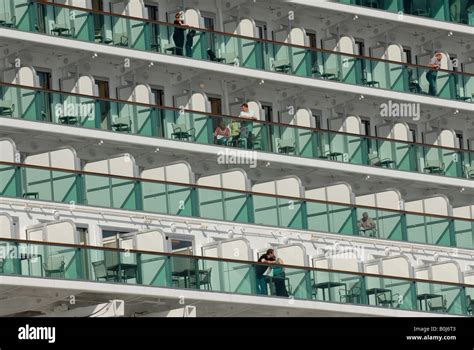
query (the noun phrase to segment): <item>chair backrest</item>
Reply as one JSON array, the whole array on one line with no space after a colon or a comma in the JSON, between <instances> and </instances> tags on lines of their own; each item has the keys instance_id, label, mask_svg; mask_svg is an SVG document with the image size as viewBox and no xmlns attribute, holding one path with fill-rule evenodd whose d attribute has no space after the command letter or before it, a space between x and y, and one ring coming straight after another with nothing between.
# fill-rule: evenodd
<instances>
[{"instance_id":1,"label":"chair backrest","mask_svg":"<svg viewBox=\"0 0 474 350\"><path fill-rule=\"evenodd\" d=\"M431 309L435 309L444 308L446 304L446 300L443 298L434 298L430 300L428 304Z\"/></svg>"},{"instance_id":2,"label":"chair backrest","mask_svg":"<svg viewBox=\"0 0 474 350\"><path fill-rule=\"evenodd\" d=\"M210 268L205 270L200 273L200 284L209 284L211 280L211 276L212 268Z\"/></svg>"},{"instance_id":3,"label":"chair backrest","mask_svg":"<svg viewBox=\"0 0 474 350\"><path fill-rule=\"evenodd\" d=\"M56 18L54 25L55 28L59 27L60 28L70 28L70 21L66 20L69 18L67 17L60 16Z\"/></svg>"},{"instance_id":4,"label":"chair backrest","mask_svg":"<svg viewBox=\"0 0 474 350\"><path fill-rule=\"evenodd\" d=\"M379 163L380 161L380 159L378 155L376 154L369 154L368 159L369 159L369 163L372 164Z\"/></svg>"},{"instance_id":5,"label":"chair backrest","mask_svg":"<svg viewBox=\"0 0 474 350\"><path fill-rule=\"evenodd\" d=\"M442 169L444 169L444 165L440 160L436 159L432 160L427 160L426 162L426 166L429 167L438 167Z\"/></svg>"},{"instance_id":6,"label":"chair backrest","mask_svg":"<svg viewBox=\"0 0 474 350\"><path fill-rule=\"evenodd\" d=\"M469 178L473 178L474 176L474 167L467 165L465 167L466 176Z\"/></svg>"},{"instance_id":7,"label":"chair backrest","mask_svg":"<svg viewBox=\"0 0 474 350\"><path fill-rule=\"evenodd\" d=\"M178 124L172 123L172 127L174 132L185 132L186 130L186 125L184 124Z\"/></svg>"},{"instance_id":8,"label":"chair backrest","mask_svg":"<svg viewBox=\"0 0 474 350\"><path fill-rule=\"evenodd\" d=\"M10 100L2 100L4 101L0 101L0 107L12 108L12 101Z\"/></svg>"},{"instance_id":9,"label":"chair backrest","mask_svg":"<svg viewBox=\"0 0 474 350\"><path fill-rule=\"evenodd\" d=\"M48 260L47 269L52 270L59 270L65 264L63 256L59 255L55 255L53 256L49 256Z\"/></svg>"},{"instance_id":10,"label":"chair backrest","mask_svg":"<svg viewBox=\"0 0 474 350\"><path fill-rule=\"evenodd\" d=\"M227 52L222 54L222 58L226 60L224 61L229 64L229 63L233 63L238 57L234 52Z\"/></svg>"},{"instance_id":11,"label":"chair backrest","mask_svg":"<svg viewBox=\"0 0 474 350\"><path fill-rule=\"evenodd\" d=\"M295 143L293 139L291 138L287 139L280 139L279 142L279 147L281 148L290 147L294 147L295 145Z\"/></svg>"},{"instance_id":12,"label":"chair backrest","mask_svg":"<svg viewBox=\"0 0 474 350\"><path fill-rule=\"evenodd\" d=\"M121 253L114 251L104 251L104 263L105 267L109 267L114 266L119 264L119 254Z\"/></svg>"},{"instance_id":13,"label":"chair backrest","mask_svg":"<svg viewBox=\"0 0 474 350\"><path fill-rule=\"evenodd\" d=\"M339 72L337 68L325 68L324 71L324 73L329 74L334 74L336 76L340 75L339 74Z\"/></svg>"},{"instance_id":14,"label":"chair backrest","mask_svg":"<svg viewBox=\"0 0 474 350\"><path fill-rule=\"evenodd\" d=\"M130 121L129 117L125 116L120 116L122 117L117 117L114 122L114 124L125 124L130 125Z\"/></svg>"},{"instance_id":15,"label":"chair backrest","mask_svg":"<svg viewBox=\"0 0 474 350\"><path fill-rule=\"evenodd\" d=\"M102 261L92 262L94 273L96 278L100 278L106 276L107 272L105 262L104 260L100 260Z\"/></svg>"},{"instance_id":16,"label":"chair backrest","mask_svg":"<svg viewBox=\"0 0 474 350\"><path fill-rule=\"evenodd\" d=\"M6 12L3 12L5 13L0 13L0 20L9 25L10 25L14 24L12 25L16 26L16 16L13 15L13 17L10 13Z\"/></svg>"},{"instance_id":17,"label":"chair backrest","mask_svg":"<svg viewBox=\"0 0 474 350\"><path fill-rule=\"evenodd\" d=\"M215 61L217 59L216 55L213 50L209 49L208 48L207 53L208 55L210 60L213 61Z\"/></svg>"},{"instance_id":18,"label":"chair backrest","mask_svg":"<svg viewBox=\"0 0 474 350\"><path fill-rule=\"evenodd\" d=\"M351 287L348 288L348 293L354 295L360 295L360 291L361 291L358 283L354 283Z\"/></svg>"},{"instance_id":19,"label":"chair backrest","mask_svg":"<svg viewBox=\"0 0 474 350\"><path fill-rule=\"evenodd\" d=\"M282 66L287 65L290 63L288 58L284 59L278 60L274 60L273 65L274 67L278 67Z\"/></svg>"},{"instance_id":20,"label":"chair backrest","mask_svg":"<svg viewBox=\"0 0 474 350\"><path fill-rule=\"evenodd\" d=\"M366 0L366 5L377 8L379 8L380 5L378 0Z\"/></svg>"},{"instance_id":21,"label":"chair backrest","mask_svg":"<svg viewBox=\"0 0 474 350\"><path fill-rule=\"evenodd\" d=\"M128 35L125 33L114 33L113 35L113 39L114 43L128 44Z\"/></svg>"},{"instance_id":22,"label":"chair backrest","mask_svg":"<svg viewBox=\"0 0 474 350\"><path fill-rule=\"evenodd\" d=\"M426 10L427 8L428 3L427 0L412 0L412 9L415 10Z\"/></svg>"}]
</instances>

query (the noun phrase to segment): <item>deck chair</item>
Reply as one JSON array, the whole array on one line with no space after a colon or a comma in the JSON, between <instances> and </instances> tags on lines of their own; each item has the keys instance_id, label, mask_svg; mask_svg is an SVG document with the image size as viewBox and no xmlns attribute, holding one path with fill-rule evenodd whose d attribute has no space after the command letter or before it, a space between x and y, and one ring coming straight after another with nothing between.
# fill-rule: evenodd
<instances>
[{"instance_id":1,"label":"deck chair","mask_svg":"<svg viewBox=\"0 0 474 350\"><path fill-rule=\"evenodd\" d=\"M11 100L3 100L5 101L0 101L0 116L7 116L11 117L13 114L15 110L15 104L13 104Z\"/></svg>"},{"instance_id":2,"label":"deck chair","mask_svg":"<svg viewBox=\"0 0 474 350\"><path fill-rule=\"evenodd\" d=\"M16 16L12 16L8 13L0 13L0 26L9 27L7 28L12 28L16 27Z\"/></svg>"},{"instance_id":3,"label":"deck chair","mask_svg":"<svg viewBox=\"0 0 474 350\"><path fill-rule=\"evenodd\" d=\"M43 263L43 269L45 273L46 277L51 277L64 278L65 270L65 264L63 256L49 256L48 261L47 263Z\"/></svg>"},{"instance_id":4,"label":"deck chair","mask_svg":"<svg viewBox=\"0 0 474 350\"><path fill-rule=\"evenodd\" d=\"M185 124L177 124L173 123L172 126L173 131L171 135L174 139L182 140L186 140L193 139L195 130L194 128L187 129Z\"/></svg>"},{"instance_id":5,"label":"deck chair","mask_svg":"<svg viewBox=\"0 0 474 350\"><path fill-rule=\"evenodd\" d=\"M102 261L92 262L92 264L93 268L95 277L97 281L98 281L102 279L106 281L116 281L118 280L118 276L112 272L107 270L105 263L105 260L100 260Z\"/></svg>"},{"instance_id":6,"label":"deck chair","mask_svg":"<svg viewBox=\"0 0 474 350\"><path fill-rule=\"evenodd\" d=\"M116 33L114 34L113 35L113 44L117 46L128 47L129 43L128 39L128 35L125 33Z\"/></svg>"},{"instance_id":7,"label":"deck chair","mask_svg":"<svg viewBox=\"0 0 474 350\"><path fill-rule=\"evenodd\" d=\"M446 312L447 310L447 302L445 298L444 297L442 298L437 298L429 300L428 301L428 307L430 311L432 311L439 312L437 311Z\"/></svg>"},{"instance_id":8,"label":"deck chair","mask_svg":"<svg viewBox=\"0 0 474 350\"><path fill-rule=\"evenodd\" d=\"M465 168L465 173L467 178L470 179L474 179L474 167L472 166L466 165Z\"/></svg>"},{"instance_id":9,"label":"deck chair","mask_svg":"<svg viewBox=\"0 0 474 350\"><path fill-rule=\"evenodd\" d=\"M424 172L426 172L432 174L444 174L444 167L445 167L444 163L439 160L427 160L426 163L424 170Z\"/></svg>"},{"instance_id":10,"label":"deck chair","mask_svg":"<svg viewBox=\"0 0 474 350\"><path fill-rule=\"evenodd\" d=\"M287 154L294 153L296 149L295 142L292 138L288 138L290 139L277 139L277 145L278 153Z\"/></svg>"},{"instance_id":11,"label":"deck chair","mask_svg":"<svg viewBox=\"0 0 474 350\"><path fill-rule=\"evenodd\" d=\"M119 117L115 119L111 126L114 131L121 132L130 132L131 130L132 123L129 117Z\"/></svg>"}]
</instances>

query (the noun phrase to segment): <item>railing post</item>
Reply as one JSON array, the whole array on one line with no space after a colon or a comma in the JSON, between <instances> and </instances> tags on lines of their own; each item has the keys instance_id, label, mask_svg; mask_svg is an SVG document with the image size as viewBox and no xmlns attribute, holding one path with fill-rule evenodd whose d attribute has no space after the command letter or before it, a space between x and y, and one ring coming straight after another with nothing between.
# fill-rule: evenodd
<instances>
[{"instance_id":1,"label":"railing post","mask_svg":"<svg viewBox=\"0 0 474 350\"><path fill-rule=\"evenodd\" d=\"M255 223L255 210L253 200L253 196L251 193L247 193L249 194L246 194L246 200L247 204L248 220L249 223Z\"/></svg>"},{"instance_id":2,"label":"railing post","mask_svg":"<svg viewBox=\"0 0 474 350\"><path fill-rule=\"evenodd\" d=\"M467 299L466 288L465 286L461 286L461 287L459 295L461 299L461 311L462 315L468 315L467 304Z\"/></svg>"},{"instance_id":3,"label":"railing post","mask_svg":"<svg viewBox=\"0 0 474 350\"><path fill-rule=\"evenodd\" d=\"M87 197L85 187L85 177L81 174L77 174L76 177L76 191L77 203L87 205ZM74 203L69 203L72 204Z\"/></svg>"},{"instance_id":4,"label":"railing post","mask_svg":"<svg viewBox=\"0 0 474 350\"><path fill-rule=\"evenodd\" d=\"M302 223L302 228L304 229L308 229L308 223L307 206L307 201L303 199L301 203L301 207Z\"/></svg>"},{"instance_id":5,"label":"railing post","mask_svg":"<svg viewBox=\"0 0 474 350\"><path fill-rule=\"evenodd\" d=\"M142 183L140 180L136 180L135 183L134 189L135 193L136 205L136 210L142 211L144 206L143 199Z\"/></svg>"},{"instance_id":6,"label":"railing post","mask_svg":"<svg viewBox=\"0 0 474 350\"><path fill-rule=\"evenodd\" d=\"M400 216L401 223L401 227L402 233L401 231L402 237L402 241L408 241L408 236L407 219L407 215L406 213L402 213Z\"/></svg>"},{"instance_id":7,"label":"railing post","mask_svg":"<svg viewBox=\"0 0 474 350\"><path fill-rule=\"evenodd\" d=\"M200 207L198 190L194 185L191 190L191 197L190 195L191 200L190 200L192 216L196 217L200 217Z\"/></svg>"},{"instance_id":8,"label":"railing post","mask_svg":"<svg viewBox=\"0 0 474 350\"><path fill-rule=\"evenodd\" d=\"M450 246L455 247L457 247L456 237L455 228L455 219L451 218L449 218L448 231L449 229L449 242Z\"/></svg>"}]
</instances>

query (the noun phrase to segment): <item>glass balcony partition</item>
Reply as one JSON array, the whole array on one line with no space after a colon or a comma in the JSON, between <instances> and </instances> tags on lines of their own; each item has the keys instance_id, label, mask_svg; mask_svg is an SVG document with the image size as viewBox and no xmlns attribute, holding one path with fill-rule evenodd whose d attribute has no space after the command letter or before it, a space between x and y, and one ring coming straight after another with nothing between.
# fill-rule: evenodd
<instances>
[{"instance_id":1,"label":"glass balcony partition","mask_svg":"<svg viewBox=\"0 0 474 350\"><path fill-rule=\"evenodd\" d=\"M6 253L1 259L0 275L45 278L74 281L75 280L199 291L284 298L342 304L346 304L388 308L396 310L429 312L456 315L472 316L473 286L464 284L451 284L434 281L409 279L386 276L319 269L301 266L267 265L245 261L172 254L168 253L115 249L97 247L1 239L0 249Z\"/></svg>"},{"instance_id":2,"label":"glass balcony partition","mask_svg":"<svg viewBox=\"0 0 474 350\"><path fill-rule=\"evenodd\" d=\"M401 15L405 14L409 15L420 16L441 21L445 21L465 25L474 26L474 3L469 0L337 0L335 1L346 4L362 6L392 12Z\"/></svg>"},{"instance_id":3,"label":"glass balcony partition","mask_svg":"<svg viewBox=\"0 0 474 350\"><path fill-rule=\"evenodd\" d=\"M474 179L474 151L427 145L361 135L282 124L247 120L235 117L214 115L200 112L135 103L19 86L0 82L0 116L60 124L70 126L111 131L153 137L240 149L254 150L331 161L348 163L436 175L470 179ZM218 129L230 131L227 136L215 136Z\"/></svg>"},{"instance_id":4,"label":"glass balcony partition","mask_svg":"<svg viewBox=\"0 0 474 350\"><path fill-rule=\"evenodd\" d=\"M300 46L196 28L180 27L169 24L52 3L47 1L37 1L25 2L24 6L9 7L9 0L0 0L0 5L7 6L17 19L21 17L20 24L8 27L24 31L39 32L47 35L170 55L174 55L238 66L292 75L402 92L427 95L466 102L472 102L474 90L474 80L471 73L440 70L436 81L426 79L429 67L389 61Z\"/></svg>"},{"instance_id":5,"label":"glass balcony partition","mask_svg":"<svg viewBox=\"0 0 474 350\"><path fill-rule=\"evenodd\" d=\"M0 196L21 198L98 207L142 211L152 213L260 225L375 238L461 248L474 249L474 221L453 217L420 214L373 207L359 206L253 192L248 192L193 185L74 171L13 163L0 162ZM360 226L359 222L365 212L373 221L375 227L368 229Z\"/></svg>"}]
</instances>

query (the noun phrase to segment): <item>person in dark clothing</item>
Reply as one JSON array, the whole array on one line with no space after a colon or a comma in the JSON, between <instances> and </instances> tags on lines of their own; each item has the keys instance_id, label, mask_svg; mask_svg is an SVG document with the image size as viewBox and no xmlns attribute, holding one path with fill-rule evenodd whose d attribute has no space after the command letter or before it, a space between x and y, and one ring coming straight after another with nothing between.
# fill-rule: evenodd
<instances>
[{"instance_id":1,"label":"person in dark clothing","mask_svg":"<svg viewBox=\"0 0 474 350\"><path fill-rule=\"evenodd\" d=\"M185 28L182 27L185 26L185 25L183 17L185 13L181 11L176 14L174 24L177 25L174 29L173 38L174 43L175 47L175 54L178 55L183 56L183 49L185 38Z\"/></svg>"},{"instance_id":2,"label":"person in dark clothing","mask_svg":"<svg viewBox=\"0 0 474 350\"><path fill-rule=\"evenodd\" d=\"M280 296L287 297L289 296L286 286L285 282L286 278L284 267L280 266L276 266L272 268L273 270L273 277L272 279L275 286L275 292L276 296ZM284 263L283 259L277 258L275 262L276 264L283 265Z\"/></svg>"},{"instance_id":3,"label":"person in dark clothing","mask_svg":"<svg viewBox=\"0 0 474 350\"><path fill-rule=\"evenodd\" d=\"M268 295L267 284L267 278L264 274L267 270L269 266L261 265L256 265L255 268L256 272L257 286L257 293L263 295ZM266 253L259 257L258 262L268 264L274 264L276 260L273 249L268 249Z\"/></svg>"},{"instance_id":4,"label":"person in dark clothing","mask_svg":"<svg viewBox=\"0 0 474 350\"><path fill-rule=\"evenodd\" d=\"M186 56L188 57L192 57L194 41L194 38L196 34L196 32L194 29L190 29L192 30L189 30L186 36L186 41L185 46Z\"/></svg>"}]
</instances>

